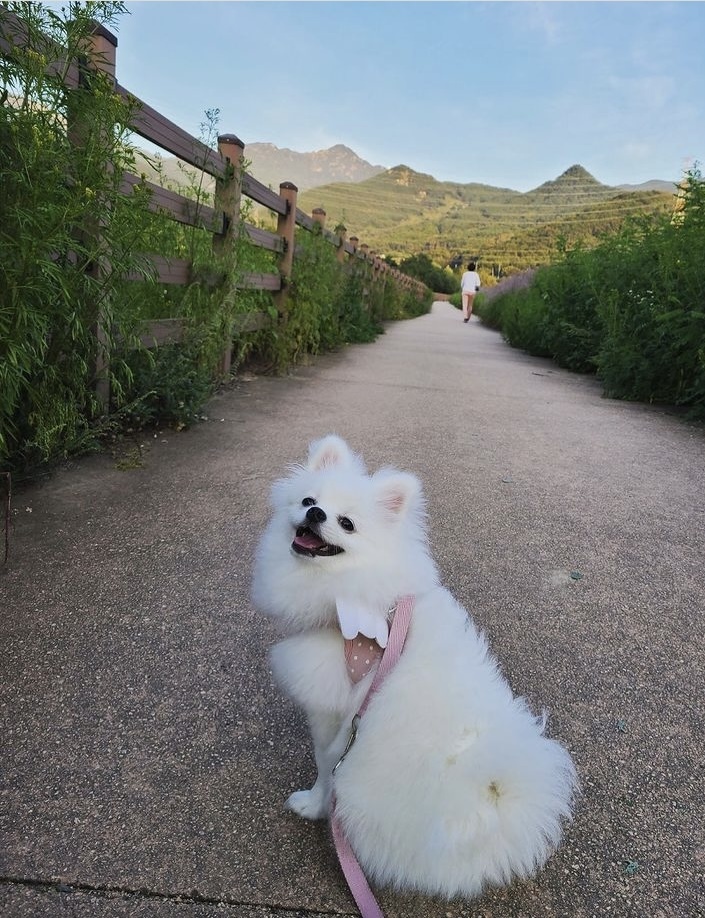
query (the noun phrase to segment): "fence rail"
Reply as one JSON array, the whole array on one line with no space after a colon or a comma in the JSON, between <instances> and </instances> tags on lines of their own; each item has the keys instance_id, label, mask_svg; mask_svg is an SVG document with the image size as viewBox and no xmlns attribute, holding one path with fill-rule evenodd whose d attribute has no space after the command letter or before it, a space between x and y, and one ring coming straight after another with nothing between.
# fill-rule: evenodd
<instances>
[{"instance_id":1,"label":"fence rail","mask_svg":"<svg viewBox=\"0 0 705 918\"><path fill-rule=\"evenodd\" d=\"M238 277L215 276L198 281L214 284L222 283L225 288L269 291L278 315L286 315L287 282L291 274L295 250L295 227L318 232L335 248L340 262L367 264L372 280L391 276L399 286L423 296L427 289L422 283L389 266L353 236L348 241L345 228L334 234L325 228L325 213L318 208L310 217L296 206L298 188L290 182L281 182L278 193L267 187L243 169L244 144L234 135L223 134L218 139L218 150L211 149L123 86L116 80L117 36L97 23L82 59L68 62L61 47L47 39L47 75L62 76L67 87L90 92L90 72L100 72L110 79L115 93L127 102L131 114L129 126L134 133L216 179L215 201L212 207L127 172L121 178L120 190L122 194L146 193L149 209L184 225L198 227L211 233L214 251L232 251L238 233L243 232L254 246L279 255L277 273L245 273ZM189 261L146 252L144 257L152 266L154 277L159 283L185 285L194 282L193 266ZM27 47L29 39L25 25L0 3L0 54L11 58L17 47ZM139 338L144 346L151 347L181 341L184 326L182 319L159 319L146 324ZM237 316L224 344L222 371L229 371L233 336L265 327L275 321L268 310ZM240 208L242 195L276 215L276 233L241 221ZM107 362L110 356L105 352L97 369L100 380L97 394L107 401ZM69 132L79 144L82 132L69 124ZM106 339L98 322L98 341ZM131 274L127 280L144 280L142 276Z\"/></svg>"}]
</instances>

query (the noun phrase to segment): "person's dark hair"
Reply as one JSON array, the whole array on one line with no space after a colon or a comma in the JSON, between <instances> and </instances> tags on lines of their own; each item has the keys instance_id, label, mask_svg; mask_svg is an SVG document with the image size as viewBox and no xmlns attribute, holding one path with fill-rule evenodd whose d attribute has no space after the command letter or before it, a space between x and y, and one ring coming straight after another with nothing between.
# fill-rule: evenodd
<instances>
[{"instance_id":1,"label":"person's dark hair","mask_svg":"<svg viewBox=\"0 0 705 918\"><path fill-rule=\"evenodd\" d=\"M476 268L476 263L474 262L470 262L468 265L468 270L470 271L474 271Z\"/></svg>"}]
</instances>

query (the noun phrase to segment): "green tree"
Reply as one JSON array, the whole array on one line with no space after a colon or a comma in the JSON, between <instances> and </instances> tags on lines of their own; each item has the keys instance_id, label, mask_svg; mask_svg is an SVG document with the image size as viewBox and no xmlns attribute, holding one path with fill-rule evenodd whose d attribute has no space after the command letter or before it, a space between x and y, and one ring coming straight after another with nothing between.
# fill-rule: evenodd
<instances>
[{"instance_id":1,"label":"green tree","mask_svg":"<svg viewBox=\"0 0 705 918\"><path fill-rule=\"evenodd\" d=\"M423 252L404 259L398 267L402 272L421 281L434 292L451 294L457 290L459 285L455 276L450 272L434 264L430 257Z\"/></svg>"}]
</instances>

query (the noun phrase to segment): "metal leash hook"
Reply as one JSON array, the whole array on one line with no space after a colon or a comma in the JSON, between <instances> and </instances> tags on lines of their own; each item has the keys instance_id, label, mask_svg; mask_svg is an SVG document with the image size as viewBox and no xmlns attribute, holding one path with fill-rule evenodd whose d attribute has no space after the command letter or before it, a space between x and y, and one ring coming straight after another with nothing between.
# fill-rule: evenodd
<instances>
[{"instance_id":1,"label":"metal leash hook","mask_svg":"<svg viewBox=\"0 0 705 918\"><path fill-rule=\"evenodd\" d=\"M356 714L352 720L350 733L344 750L340 758L332 770L332 774L334 774L349 752L355 741L357 736L359 721L360 723L360 715Z\"/></svg>"}]
</instances>

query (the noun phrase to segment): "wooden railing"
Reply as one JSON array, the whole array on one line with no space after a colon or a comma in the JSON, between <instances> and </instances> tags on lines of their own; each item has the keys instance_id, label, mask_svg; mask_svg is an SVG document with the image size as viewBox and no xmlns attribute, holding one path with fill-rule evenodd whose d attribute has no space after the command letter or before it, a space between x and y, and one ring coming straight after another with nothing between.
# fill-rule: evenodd
<instances>
[{"instance_id":1,"label":"wooden railing","mask_svg":"<svg viewBox=\"0 0 705 918\"><path fill-rule=\"evenodd\" d=\"M127 101L133 114L130 126L133 132L216 179L214 207L197 204L193 199L131 174L123 175L121 193L131 195L137 187L148 192L148 206L151 211L166 215L179 223L204 229L211 233L214 250L221 253L232 251L239 233L245 232L252 245L274 253L278 256L276 273L252 273L216 280L223 285L224 295L235 295L238 288L270 291L279 316L286 315L287 283L290 277L295 253L295 227L318 232L336 249L339 261L352 265L356 262L367 264L372 285L379 278L391 276L397 285L423 297L428 291L422 283L389 266L355 237L348 239L344 227L333 233L325 229L325 213L317 208L310 217L297 208L297 187L289 182L282 182L277 193L243 170L244 144L235 135L225 134L218 137L218 150L212 149L157 111L118 82L116 78L117 37L107 29L97 23L85 51L85 60L68 62L62 59L62 48L56 47L56 59L47 63L46 72L52 74L65 73L64 81L69 88L90 90L90 80L84 77L92 70L101 72L113 82L115 92ZM193 267L190 261L155 254L147 255L157 281L164 284L190 284L193 280ZM141 335L141 342L148 347L181 341L182 329L181 319L162 319L147 323ZM27 45L27 36L21 21L0 4L0 54L12 56L14 45ZM268 312L252 312L239 316L224 345L222 371L230 370L232 335L264 327L273 320ZM275 214L277 219L276 233L241 221L240 212L242 195ZM106 381L105 363L109 357L105 352L98 376ZM105 387L100 395L107 399ZM133 274L129 279L144 279Z\"/></svg>"}]
</instances>

